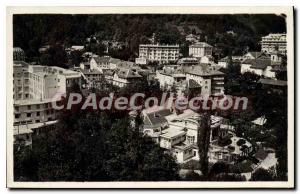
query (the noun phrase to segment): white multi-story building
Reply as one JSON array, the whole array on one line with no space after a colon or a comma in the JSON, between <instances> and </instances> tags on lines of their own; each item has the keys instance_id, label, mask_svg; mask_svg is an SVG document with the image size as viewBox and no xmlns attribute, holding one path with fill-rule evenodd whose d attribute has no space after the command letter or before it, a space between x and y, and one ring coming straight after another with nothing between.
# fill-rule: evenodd
<instances>
[{"instance_id":1,"label":"white multi-story building","mask_svg":"<svg viewBox=\"0 0 300 194\"><path fill-rule=\"evenodd\" d=\"M160 70L156 71L156 78L159 82L160 83L160 87L169 89L170 88L173 86L178 87L186 80L186 77L184 73L180 71L171 69L169 68L165 68L164 70Z\"/></svg>"},{"instance_id":2,"label":"white multi-story building","mask_svg":"<svg viewBox=\"0 0 300 194\"><path fill-rule=\"evenodd\" d=\"M183 110L179 115L175 110L166 109L164 106L159 106L143 110L142 113L144 120L144 128L143 133L148 136L152 138L154 142L158 143L161 147L170 151L176 159L177 163L183 163L187 161L192 158L198 160L199 160L198 150L197 143L198 139L199 121L199 114L194 111L190 109ZM219 131L219 128L223 119L222 117L211 116L211 121L210 123L212 131ZM213 139L213 133L210 133L210 141L214 140Z\"/></svg>"},{"instance_id":3,"label":"white multi-story building","mask_svg":"<svg viewBox=\"0 0 300 194\"><path fill-rule=\"evenodd\" d=\"M30 65L21 61L14 61L13 78L13 88L14 110L14 132L15 142L20 143L24 143L28 146L31 142L31 133L39 133L41 130L51 128L57 121L57 116L58 112L52 108L52 101L56 99L54 98L58 93L62 94L66 93L68 89L72 88L74 82L81 86L81 74L77 72L57 67L50 67L38 65Z\"/></svg>"},{"instance_id":4,"label":"white multi-story building","mask_svg":"<svg viewBox=\"0 0 300 194\"><path fill-rule=\"evenodd\" d=\"M139 45L139 58L144 58L149 60L150 61L157 61L161 63L167 63L176 61L179 57L179 45L168 45L150 44L143 44Z\"/></svg>"},{"instance_id":5,"label":"white multi-story building","mask_svg":"<svg viewBox=\"0 0 300 194\"><path fill-rule=\"evenodd\" d=\"M197 82L201 87L201 94L213 95L221 93L225 92L224 91L224 73L214 69L213 67L208 67L201 65L203 66L195 66L191 67L187 70L186 71L186 76L187 80L193 80Z\"/></svg>"},{"instance_id":6,"label":"white multi-story building","mask_svg":"<svg viewBox=\"0 0 300 194\"><path fill-rule=\"evenodd\" d=\"M189 55L193 57L199 58L204 56L208 56L212 55L212 53L213 47L210 45L204 42L199 42L194 44L193 44L189 46Z\"/></svg>"},{"instance_id":7,"label":"white multi-story building","mask_svg":"<svg viewBox=\"0 0 300 194\"><path fill-rule=\"evenodd\" d=\"M124 87L130 84L134 83L138 83L142 78L143 77L136 72L130 69L120 69L119 71L114 73L112 80L112 84L117 86L120 87Z\"/></svg>"},{"instance_id":8,"label":"white multi-story building","mask_svg":"<svg viewBox=\"0 0 300 194\"><path fill-rule=\"evenodd\" d=\"M23 49L19 47L14 47L13 50L13 60L20 60L25 61L25 53Z\"/></svg>"},{"instance_id":9,"label":"white multi-story building","mask_svg":"<svg viewBox=\"0 0 300 194\"><path fill-rule=\"evenodd\" d=\"M269 53L273 52L277 50L282 54L286 54L287 49L286 46L287 46L286 35L285 33L278 33L276 34L270 34L266 36L262 37L261 46L261 51L264 52Z\"/></svg>"},{"instance_id":10,"label":"white multi-story building","mask_svg":"<svg viewBox=\"0 0 300 194\"><path fill-rule=\"evenodd\" d=\"M241 65L241 73L243 74L247 72L250 72L258 75L261 76L272 78L275 78L276 74L274 70L273 72L273 67L272 63L273 63L271 59L248 59L244 61L243 61ZM276 64L275 61L274 64Z\"/></svg>"}]
</instances>

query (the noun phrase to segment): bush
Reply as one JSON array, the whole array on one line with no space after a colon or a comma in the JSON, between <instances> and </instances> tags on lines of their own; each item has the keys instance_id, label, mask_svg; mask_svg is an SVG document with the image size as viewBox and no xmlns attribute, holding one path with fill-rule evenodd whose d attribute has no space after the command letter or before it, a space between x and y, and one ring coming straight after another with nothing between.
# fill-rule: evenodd
<instances>
[{"instance_id":1,"label":"bush","mask_svg":"<svg viewBox=\"0 0 300 194\"><path fill-rule=\"evenodd\" d=\"M219 139L218 141L218 145L222 147L230 145L232 142L233 141L229 138L225 138L223 139Z\"/></svg>"},{"instance_id":2,"label":"bush","mask_svg":"<svg viewBox=\"0 0 300 194\"><path fill-rule=\"evenodd\" d=\"M239 139L237 142L237 145L240 146L246 143L247 142L243 139Z\"/></svg>"},{"instance_id":3,"label":"bush","mask_svg":"<svg viewBox=\"0 0 300 194\"><path fill-rule=\"evenodd\" d=\"M191 160L181 165L181 169L187 169L194 170L198 170L200 169L200 165L199 161L195 160Z\"/></svg>"},{"instance_id":4,"label":"bush","mask_svg":"<svg viewBox=\"0 0 300 194\"><path fill-rule=\"evenodd\" d=\"M258 169L253 173L251 178L250 181L272 181L274 180L272 174L267 170L260 168Z\"/></svg>"}]
</instances>

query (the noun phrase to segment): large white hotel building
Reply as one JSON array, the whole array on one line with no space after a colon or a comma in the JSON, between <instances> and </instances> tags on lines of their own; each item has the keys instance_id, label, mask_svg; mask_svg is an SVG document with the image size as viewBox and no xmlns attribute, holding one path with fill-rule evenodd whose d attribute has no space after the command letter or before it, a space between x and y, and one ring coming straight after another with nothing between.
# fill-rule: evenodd
<instances>
[{"instance_id":1,"label":"large white hotel building","mask_svg":"<svg viewBox=\"0 0 300 194\"><path fill-rule=\"evenodd\" d=\"M173 62L179 59L179 45L169 45L151 44L143 44L139 45L139 58L142 59L146 59L150 61L157 61L161 63L166 63Z\"/></svg>"},{"instance_id":2,"label":"large white hotel building","mask_svg":"<svg viewBox=\"0 0 300 194\"><path fill-rule=\"evenodd\" d=\"M58 112L52 108L52 101L55 100L54 96L58 93L63 94L67 92L68 88L72 87L74 83L78 83L81 87L81 74L77 72L57 67L52 67L37 65L31 65L22 61L14 61L13 72L13 83L14 115L14 142L20 144L30 145L32 141L32 133L39 133L43 130L51 129L57 122L57 118Z\"/></svg>"},{"instance_id":3,"label":"large white hotel building","mask_svg":"<svg viewBox=\"0 0 300 194\"><path fill-rule=\"evenodd\" d=\"M276 34L270 34L266 36L262 37L261 46L261 50L262 52L271 53L277 50L282 54L284 54L285 55L287 50L286 45L287 47L286 34L282 33L278 33Z\"/></svg>"}]
</instances>

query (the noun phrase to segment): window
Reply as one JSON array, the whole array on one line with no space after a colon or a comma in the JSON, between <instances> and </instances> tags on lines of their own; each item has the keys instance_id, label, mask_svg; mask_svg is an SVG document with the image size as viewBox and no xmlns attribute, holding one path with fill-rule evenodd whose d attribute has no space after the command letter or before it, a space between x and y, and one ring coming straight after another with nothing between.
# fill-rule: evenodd
<instances>
[{"instance_id":1,"label":"window","mask_svg":"<svg viewBox=\"0 0 300 194\"><path fill-rule=\"evenodd\" d=\"M39 109L40 107L40 105L36 105L36 108Z\"/></svg>"},{"instance_id":2,"label":"window","mask_svg":"<svg viewBox=\"0 0 300 194\"><path fill-rule=\"evenodd\" d=\"M15 114L15 118L17 119L20 118L20 114Z\"/></svg>"},{"instance_id":3,"label":"window","mask_svg":"<svg viewBox=\"0 0 300 194\"><path fill-rule=\"evenodd\" d=\"M187 136L187 140L190 144L194 143L195 139L195 136Z\"/></svg>"},{"instance_id":4,"label":"window","mask_svg":"<svg viewBox=\"0 0 300 194\"><path fill-rule=\"evenodd\" d=\"M37 123L38 123L41 121L39 120L34 121Z\"/></svg>"},{"instance_id":5,"label":"window","mask_svg":"<svg viewBox=\"0 0 300 194\"><path fill-rule=\"evenodd\" d=\"M27 108L29 111L31 109L31 105L28 105Z\"/></svg>"},{"instance_id":6,"label":"window","mask_svg":"<svg viewBox=\"0 0 300 194\"><path fill-rule=\"evenodd\" d=\"M27 113L27 117L31 117L31 113Z\"/></svg>"},{"instance_id":7,"label":"window","mask_svg":"<svg viewBox=\"0 0 300 194\"><path fill-rule=\"evenodd\" d=\"M40 112L36 112L36 116L40 116Z\"/></svg>"}]
</instances>

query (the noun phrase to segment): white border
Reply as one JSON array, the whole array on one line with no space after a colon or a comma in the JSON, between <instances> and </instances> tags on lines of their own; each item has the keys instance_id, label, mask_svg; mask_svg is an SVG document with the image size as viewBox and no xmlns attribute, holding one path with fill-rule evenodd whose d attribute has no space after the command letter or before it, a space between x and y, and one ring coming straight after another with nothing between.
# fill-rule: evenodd
<instances>
[{"instance_id":1,"label":"white border","mask_svg":"<svg viewBox=\"0 0 300 194\"><path fill-rule=\"evenodd\" d=\"M6 80L7 122L7 187L12 188L293 188L294 186L294 59L293 8L291 7L7 7L7 47ZM34 182L14 182L13 179L13 125L13 118L12 75L12 61L12 14L23 14L30 13L83 14L102 14L125 13L131 14L136 13L145 13L184 14L260 14L274 13L277 14L283 13L287 15L287 38L288 72L288 159L288 182L195 182L109 182Z\"/></svg>"}]
</instances>

